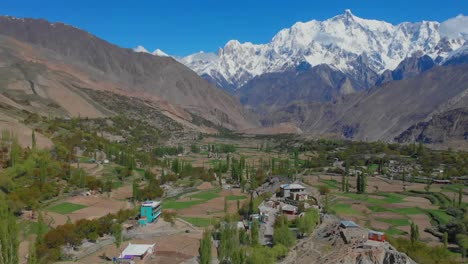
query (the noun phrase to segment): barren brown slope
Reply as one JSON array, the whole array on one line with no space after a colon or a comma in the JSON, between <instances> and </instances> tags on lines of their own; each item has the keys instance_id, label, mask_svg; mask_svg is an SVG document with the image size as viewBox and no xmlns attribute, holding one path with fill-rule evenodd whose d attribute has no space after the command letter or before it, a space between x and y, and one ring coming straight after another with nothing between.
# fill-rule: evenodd
<instances>
[{"instance_id":1,"label":"barren brown slope","mask_svg":"<svg viewBox=\"0 0 468 264\"><path fill-rule=\"evenodd\" d=\"M263 119L263 123L295 122L304 132L314 135L336 135L357 140L393 140L404 131L416 123L429 120L433 115L452 109L465 106L468 102L468 65L457 65L459 66L436 67L413 78L413 79L390 82L367 91L341 97L327 103L306 102L294 102L273 113L270 118Z\"/></svg>"},{"instance_id":2,"label":"barren brown slope","mask_svg":"<svg viewBox=\"0 0 468 264\"><path fill-rule=\"evenodd\" d=\"M246 112L237 100L204 80L191 70L171 58L154 56L147 54L133 52L132 50L121 48L79 29L60 23L50 23L44 20L32 19L19 19L8 17L0 17L0 34L12 37L23 42L50 50L54 54L43 52L49 56L45 59L62 63L90 79L95 80L137 96L150 98L154 96L199 114L208 119L232 129L256 127L256 121Z\"/></svg>"},{"instance_id":3,"label":"barren brown slope","mask_svg":"<svg viewBox=\"0 0 468 264\"><path fill-rule=\"evenodd\" d=\"M332 131L337 131L346 132L346 130L352 130L347 134L354 139L367 140L392 140L416 122L427 120L433 115L456 107L466 101L468 94L468 65L459 65L461 66L439 67L424 73L413 79L389 83L373 90L367 95L362 95L352 106L352 110L345 112L342 118L339 118L333 126Z\"/></svg>"},{"instance_id":4,"label":"barren brown slope","mask_svg":"<svg viewBox=\"0 0 468 264\"><path fill-rule=\"evenodd\" d=\"M51 52L11 38L0 35L0 116L5 116L5 121L0 126L13 131L17 136L21 136L23 128L19 129L17 123L30 118L34 114L55 118L81 117L92 118L105 118L117 115L121 115L131 119L142 120L162 132L166 138L183 138L201 133L218 133L222 128L196 115L190 113L180 107L175 106L154 96L143 96L139 93L126 91L121 89L113 83L97 80L68 64L52 59ZM27 133L26 126L22 125Z\"/></svg>"}]
</instances>

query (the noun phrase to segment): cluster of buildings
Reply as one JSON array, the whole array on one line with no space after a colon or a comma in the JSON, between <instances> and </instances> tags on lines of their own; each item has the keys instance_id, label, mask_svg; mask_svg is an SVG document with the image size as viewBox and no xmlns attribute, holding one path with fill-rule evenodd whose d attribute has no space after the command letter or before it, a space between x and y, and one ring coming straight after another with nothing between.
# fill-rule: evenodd
<instances>
[{"instance_id":1,"label":"cluster of buildings","mask_svg":"<svg viewBox=\"0 0 468 264\"><path fill-rule=\"evenodd\" d=\"M382 242L386 241L385 233L364 228L360 227L359 225L352 221L345 220L340 222L339 229L340 235L346 244L362 243L366 243L369 239L371 241Z\"/></svg>"},{"instance_id":2,"label":"cluster of buildings","mask_svg":"<svg viewBox=\"0 0 468 264\"><path fill-rule=\"evenodd\" d=\"M118 258L114 258L114 263L135 263L135 260L143 260L147 256L153 254L155 250L155 244L135 244L129 243L127 247L121 253ZM137 223L141 226L145 226L152 223L157 222L162 212L162 203L159 201L144 201L140 206L140 215Z\"/></svg>"}]
</instances>

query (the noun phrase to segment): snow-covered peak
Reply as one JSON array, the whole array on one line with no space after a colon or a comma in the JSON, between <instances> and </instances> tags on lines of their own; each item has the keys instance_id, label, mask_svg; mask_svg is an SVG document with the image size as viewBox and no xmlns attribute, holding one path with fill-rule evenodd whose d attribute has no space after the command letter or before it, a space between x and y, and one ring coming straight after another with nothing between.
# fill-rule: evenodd
<instances>
[{"instance_id":1,"label":"snow-covered peak","mask_svg":"<svg viewBox=\"0 0 468 264\"><path fill-rule=\"evenodd\" d=\"M292 27L281 30L275 35L269 43L263 44L241 43L236 40L230 40L217 54L211 53L203 54L197 53L178 60L183 63L201 75L208 75L217 82L238 88L254 77L265 73L282 71L306 62L311 65L327 64L349 74L360 70L355 68L362 63L355 63L365 61L367 67L379 74L388 69L392 70L398 66L401 61L414 54L426 54L434 58L440 57L444 58L452 51L462 46L465 42L468 35L468 21L463 15L442 23L431 21L425 21L414 23L407 22L396 25L382 21L360 18L347 9L343 13L323 21L314 20L306 22L297 22Z\"/></svg>"},{"instance_id":2,"label":"snow-covered peak","mask_svg":"<svg viewBox=\"0 0 468 264\"><path fill-rule=\"evenodd\" d=\"M454 61L463 57L465 57L465 64L466 62L466 58L468 58L468 44L467 44L454 51L450 52L446 58L442 63L442 64L446 64L452 61Z\"/></svg>"},{"instance_id":3,"label":"snow-covered peak","mask_svg":"<svg viewBox=\"0 0 468 264\"><path fill-rule=\"evenodd\" d=\"M169 55L162 51L163 50L157 49L151 53L154 55L164 57L169 57Z\"/></svg>"},{"instance_id":4,"label":"snow-covered peak","mask_svg":"<svg viewBox=\"0 0 468 264\"><path fill-rule=\"evenodd\" d=\"M133 51L138 52L146 53L151 54L157 56L165 57L169 57L169 55L162 51L163 50L157 49L150 53L146 48L141 45L140 45L135 48L133 48Z\"/></svg>"},{"instance_id":5,"label":"snow-covered peak","mask_svg":"<svg viewBox=\"0 0 468 264\"><path fill-rule=\"evenodd\" d=\"M146 48L141 45L140 45L135 48L132 49L136 52L149 53L146 49Z\"/></svg>"}]
</instances>

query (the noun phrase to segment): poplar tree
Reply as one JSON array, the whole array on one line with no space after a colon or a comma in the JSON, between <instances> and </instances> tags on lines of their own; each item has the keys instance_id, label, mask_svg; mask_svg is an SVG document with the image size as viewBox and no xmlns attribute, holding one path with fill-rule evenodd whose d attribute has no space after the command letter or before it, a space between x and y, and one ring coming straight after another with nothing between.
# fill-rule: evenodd
<instances>
[{"instance_id":1,"label":"poplar tree","mask_svg":"<svg viewBox=\"0 0 468 264\"><path fill-rule=\"evenodd\" d=\"M211 264L212 260L211 251L211 235L209 230L205 228L202 239L200 240L199 255L200 260L200 264Z\"/></svg>"},{"instance_id":2,"label":"poplar tree","mask_svg":"<svg viewBox=\"0 0 468 264\"><path fill-rule=\"evenodd\" d=\"M258 219L257 221L256 219L252 221L251 234L251 242L253 246L255 246L259 244L259 226Z\"/></svg>"},{"instance_id":3,"label":"poplar tree","mask_svg":"<svg viewBox=\"0 0 468 264\"><path fill-rule=\"evenodd\" d=\"M463 189L460 187L458 190L458 207L461 208L462 206L463 193Z\"/></svg>"},{"instance_id":4,"label":"poplar tree","mask_svg":"<svg viewBox=\"0 0 468 264\"><path fill-rule=\"evenodd\" d=\"M19 235L18 228L15 217L13 215L8 209L7 204L4 198L0 196L0 263L5 264L14 264L19 263L18 253L18 249L19 245L18 238Z\"/></svg>"},{"instance_id":5,"label":"poplar tree","mask_svg":"<svg viewBox=\"0 0 468 264\"><path fill-rule=\"evenodd\" d=\"M30 242L28 256L28 260L27 264L37 264L38 262L37 257L35 244L32 242Z\"/></svg>"},{"instance_id":6,"label":"poplar tree","mask_svg":"<svg viewBox=\"0 0 468 264\"><path fill-rule=\"evenodd\" d=\"M36 139L35 130L32 130L32 148L35 149L36 147Z\"/></svg>"}]
</instances>

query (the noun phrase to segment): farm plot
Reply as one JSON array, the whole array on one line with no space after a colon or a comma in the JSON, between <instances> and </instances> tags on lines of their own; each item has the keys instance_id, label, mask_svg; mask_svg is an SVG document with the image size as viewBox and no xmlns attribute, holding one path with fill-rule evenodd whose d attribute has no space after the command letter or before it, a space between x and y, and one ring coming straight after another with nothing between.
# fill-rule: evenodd
<instances>
[{"instance_id":1,"label":"farm plot","mask_svg":"<svg viewBox=\"0 0 468 264\"><path fill-rule=\"evenodd\" d=\"M418 225L421 235L421 239L426 242L436 244L440 243L439 239L424 231L425 228L430 228L435 224L447 224L452 218L445 210L440 208L445 204L446 197L441 193L423 193L419 190L411 191L396 191L399 187L385 186L392 184L378 179L373 182L379 184L378 190L395 190L395 192L385 192L375 191L368 194L344 193L335 192L333 195L336 197L330 208L334 212L343 218L357 221L361 225L374 229L383 231L390 235L401 235L408 236L410 223L413 222Z\"/></svg>"},{"instance_id":2,"label":"farm plot","mask_svg":"<svg viewBox=\"0 0 468 264\"><path fill-rule=\"evenodd\" d=\"M65 214L69 214L73 212L87 207L86 205L76 204L74 203L64 202L51 207L47 209L48 211L57 213L65 215Z\"/></svg>"},{"instance_id":3,"label":"farm plot","mask_svg":"<svg viewBox=\"0 0 468 264\"><path fill-rule=\"evenodd\" d=\"M74 222L80 219L92 219L101 217L110 213L115 213L121 209L126 209L131 208L131 205L124 201L119 201L109 198L101 196L76 196L67 199L55 206L49 207L45 213L47 218L45 219L53 226L64 225L69 220Z\"/></svg>"}]
</instances>

